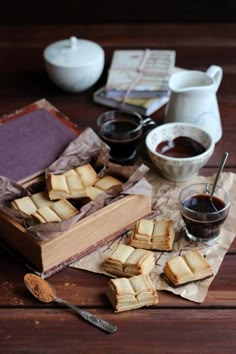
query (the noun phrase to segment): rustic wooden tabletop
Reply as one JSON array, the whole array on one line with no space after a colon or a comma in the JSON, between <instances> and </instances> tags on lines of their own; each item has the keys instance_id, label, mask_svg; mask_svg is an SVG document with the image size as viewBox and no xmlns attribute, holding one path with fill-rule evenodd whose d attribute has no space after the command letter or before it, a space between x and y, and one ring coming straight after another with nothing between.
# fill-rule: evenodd
<instances>
[{"instance_id":1,"label":"rustic wooden tabletop","mask_svg":"<svg viewBox=\"0 0 236 354\"><path fill-rule=\"evenodd\" d=\"M113 51L117 49L176 49L176 65L188 69L206 70L212 64L223 67L223 79L217 95L220 109L223 129L223 137L216 146L215 151L208 163L200 172L204 175L211 175L215 172L224 151L230 152L225 171L236 172L236 159L235 148L236 126L235 120L236 110L236 24L170 24L120 25L51 25L1 26L0 39L0 116L9 113L40 99L45 98L71 119L82 129L88 126L95 127L96 117L108 109L92 101L92 93L105 83ZM54 304L42 304L30 296L23 283L24 274L29 271L0 247L0 341L2 353L162 353L233 353L236 349L236 280L235 276L236 260L236 240L228 251L203 303L199 304L185 300L168 292L159 292L160 303L156 306L122 313L114 314L111 306L104 294L107 285L108 277L68 267L50 278L50 281L62 298L118 325L118 330L115 334L109 335L86 323L65 307ZM43 50L48 44L72 35L96 41L104 48L106 60L104 73L94 87L81 94L68 94L56 88L47 76L42 56ZM151 115L157 122L161 122L164 112L164 107Z\"/></svg>"}]
</instances>

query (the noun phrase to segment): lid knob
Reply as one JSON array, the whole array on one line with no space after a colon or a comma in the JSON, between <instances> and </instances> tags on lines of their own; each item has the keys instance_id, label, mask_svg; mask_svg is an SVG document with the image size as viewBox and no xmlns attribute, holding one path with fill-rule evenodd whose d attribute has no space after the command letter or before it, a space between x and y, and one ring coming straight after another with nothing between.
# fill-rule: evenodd
<instances>
[{"instance_id":1,"label":"lid knob","mask_svg":"<svg viewBox=\"0 0 236 354\"><path fill-rule=\"evenodd\" d=\"M72 50L76 49L77 45L77 38L75 36L71 36L73 37L70 37L70 45L71 49L74 49Z\"/></svg>"}]
</instances>

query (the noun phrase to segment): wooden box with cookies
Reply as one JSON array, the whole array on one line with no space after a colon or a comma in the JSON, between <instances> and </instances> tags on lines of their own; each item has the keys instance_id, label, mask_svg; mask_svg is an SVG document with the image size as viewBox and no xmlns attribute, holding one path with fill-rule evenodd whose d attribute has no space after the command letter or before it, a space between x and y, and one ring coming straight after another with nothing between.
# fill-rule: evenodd
<instances>
[{"instance_id":1,"label":"wooden box with cookies","mask_svg":"<svg viewBox=\"0 0 236 354\"><path fill-rule=\"evenodd\" d=\"M133 167L122 167L109 163L108 158L109 150L92 129L88 128L81 132L77 126L46 100L42 99L13 113L2 118L0 133L1 142L0 157L2 162L0 168L0 241L21 257L23 261L43 276L47 277L99 246L113 239L137 221L151 212L151 187L144 177L146 170L145 166Z\"/></svg>"}]
</instances>

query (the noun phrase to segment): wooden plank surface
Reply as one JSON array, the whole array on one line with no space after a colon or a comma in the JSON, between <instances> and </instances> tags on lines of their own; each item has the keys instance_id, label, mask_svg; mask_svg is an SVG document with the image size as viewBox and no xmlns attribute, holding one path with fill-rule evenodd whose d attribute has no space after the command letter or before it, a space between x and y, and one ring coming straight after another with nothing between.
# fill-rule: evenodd
<instances>
[{"instance_id":1,"label":"wooden plank surface","mask_svg":"<svg viewBox=\"0 0 236 354\"><path fill-rule=\"evenodd\" d=\"M70 353L126 353L233 353L232 349L236 346L235 328L236 324L236 310L222 309L216 311L208 310L201 311L190 309L181 309L173 311L172 309L160 309L156 310L148 309L123 313L119 315L110 315L108 311L98 310L92 312L108 321L112 321L117 324L118 330L115 334L109 335L86 323L69 310L65 309L17 309L10 312L4 308L1 312L1 345L5 353ZM24 324L24 332L18 329Z\"/></svg>"},{"instance_id":2,"label":"wooden plank surface","mask_svg":"<svg viewBox=\"0 0 236 354\"><path fill-rule=\"evenodd\" d=\"M48 279L57 291L59 297L64 298L70 302L83 307L100 308L109 308L112 313L112 308L105 295L107 284L109 277L103 275L99 275L70 267L54 275ZM217 275L211 285L207 296L205 300L201 305L178 297L169 292L159 292L159 297L160 301L157 307L169 307L180 308L184 307L193 308L202 308L215 307L234 308L236 303L236 284L234 271L235 263L235 254L229 253L225 258ZM19 305L19 307L25 306L29 307L34 306L42 308L49 305L42 304L33 298L28 292L24 285L23 280L24 274L30 271L20 263L16 262L13 258L1 251L0 266L1 271L0 278L2 292L0 298L0 307L9 306L9 307Z\"/></svg>"},{"instance_id":3,"label":"wooden plank surface","mask_svg":"<svg viewBox=\"0 0 236 354\"><path fill-rule=\"evenodd\" d=\"M223 137L216 146L213 156L201 171L202 175L211 175L215 173L223 151L228 151L230 155L224 171L236 172L236 158L235 149L236 127L235 121L236 109L236 24L194 24L190 25L166 24L126 25L117 25L7 26L1 26L0 37L0 115L6 114L44 97L71 119L82 129L88 126L95 128L97 116L108 109L92 102L92 93L105 83L106 77L112 54L115 49L145 48L176 49L176 64L183 68L205 70L212 64L222 66L224 74L222 83L217 95L219 102L223 128ZM210 287L205 301L200 305L176 296L169 292L159 292L160 303L154 307L114 315L112 308L105 295L108 277L72 268L68 268L52 276L49 281L56 289L59 296L118 325L118 332L112 335L108 335L86 323L65 307L54 304L43 304L34 299L28 292L23 283L24 274L29 271L0 247L0 352L5 353L124 353L234 353L236 348L235 326L236 322L236 240L234 240L215 278ZM71 34L96 41L104 47L106 60L104 73L95 86L84 93L71 95L61 91L52 84L46 74L42 55L44 47L54 41L71 36ZM159 123L163 122L164 108L152 114L152 118Z\"/></svg>"}]
</instances>

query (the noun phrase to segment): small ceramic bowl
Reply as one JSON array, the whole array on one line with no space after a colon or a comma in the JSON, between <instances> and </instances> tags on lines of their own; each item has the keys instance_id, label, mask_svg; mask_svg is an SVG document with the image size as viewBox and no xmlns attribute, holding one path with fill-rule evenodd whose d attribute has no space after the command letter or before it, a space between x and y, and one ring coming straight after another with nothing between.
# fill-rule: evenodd
<instances>
[{"instance_id":1,"label":"small ceramic bowl","mask_svg":"<svg viewBox=\"0 0 236 354\"><path fill-rule=\"evenodd\" d=\"M158 126L149 132L145 140L148 153L152 161L164 178L177 182L185 182L192 179L197 176L199 171L207 162L213 153L215 145L210 135L204 130L195 125L184 123L169 123ZM187 137L192 139L201 144L206 150L198 155L191 157L186 157L182 158L176 157L170 157L156 151L157 146L162 142L170 140L172 141L178 137Z\"/></svg>"},{"instance_id":2,"label":"small ceramic bowl","mask_svg":"<svg viewBox=\"0 0 236 354\"><path fill-rule=\"evenodd\" d=\"M71 37L71 38L53 43L46 47L43 54L47 71L50 78L57 86L66 91L73 93L82 92L94 85L101 75L104 68L104 63L105 57L103 48L96 43L88 40Z\"/></svg>"}]
</instances>

